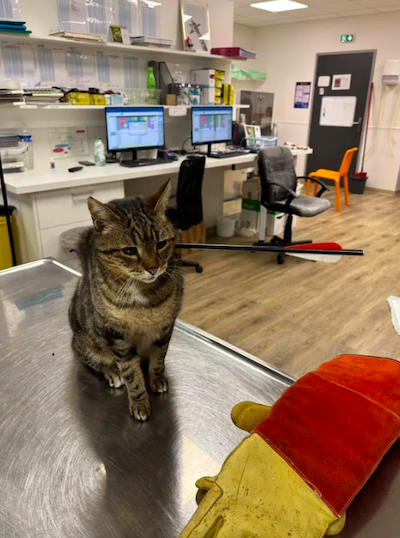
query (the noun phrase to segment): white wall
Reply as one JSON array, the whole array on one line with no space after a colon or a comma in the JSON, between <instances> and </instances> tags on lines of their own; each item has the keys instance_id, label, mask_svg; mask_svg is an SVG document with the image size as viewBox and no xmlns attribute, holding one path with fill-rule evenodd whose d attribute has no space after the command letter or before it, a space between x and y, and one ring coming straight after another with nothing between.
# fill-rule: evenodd
<instances>
[{"instance_id":1,"label":"white wall","mask_svg":"<svg viewBox=\"0 0 400 538\"><path fill-rule=\"evenodd\" d=\"M233 45L247 50L253 52L257 52L257 41L256 28L251 27L240 24L235 24L234 26ZM261 87L262 83L258 81L248 80L244 81L234 80L233 83L236 91L243 90L257 91ZM247 69L256 69L258 64L257 61L248 60L242 65ZM236 62L241 66L242 62Z\"/></svg>"},{"instance_id":2,"label":"white wall","mask_svg":"<svg viewBox=\"0 0 400 538\"><path fill-rule=\"evenodd\" d=\"M383 65L386 59L400 58L399 30L400 26L400 11L379 14L328 20L322 20L250 29L256 36L257 64L259 68L267 71L267 81L256 89L275 93L274 110L274 121L279 122L279 142L287 140L303 144L308 143L308 129L310 117L310 110L294 109L293 104L296 81L313 81L316 53L376 49L377 53L374 79L375 91L368 146L372 144L377 125L377 112L382 87L380 82ZM396 146L394 157L389 150L389 137L397 135L400 141L400 122L399 109L392 127L393 113L398 89L389 91L385 96L385 111L381 124L380 135L377 143L375 138L376 151L366 159L366 170L370 177L368 186L393 191L400 187L400 179L398 184L400 157L400 145ZM234 42L248 39L250 35L239 24L235 29ZM339 40L342 33L356 33L356 41L352 44L342 45Z\"/></svg>"},{"instance_id":3,"label":"white wall","mask_svg":"<svg viewBox=\"0 0 400 538\"><path fill-rule=\"evenodd\" d=\"M234 28L233 43L234 46L241 47L247 50L255 51L257 44L256 30L255 28L240 24L234 24Z\"/></svg>"}]
</instances>

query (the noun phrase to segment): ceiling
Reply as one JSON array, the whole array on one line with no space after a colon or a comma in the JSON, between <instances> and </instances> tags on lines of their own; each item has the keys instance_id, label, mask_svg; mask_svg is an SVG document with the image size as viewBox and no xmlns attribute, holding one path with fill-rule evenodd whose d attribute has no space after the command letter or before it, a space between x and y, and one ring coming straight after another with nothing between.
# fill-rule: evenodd
<instances>
[{"instance_id":1,"label":"ceiling","mask_svg":"<svg viewBox=\"0 0 400 538\"><path fill-rule=\"evenodd\" d=\"M307 9L302 9L278 13L273 13L255 8L250 7L250 4L263 1L265 0L233 0L235 7L235 23L256 27L279 24L322 19L327 19L371 14L383 12L400 10L400 0L306 0L297 0L309 6Z\"/></svg>"}]
</instances>

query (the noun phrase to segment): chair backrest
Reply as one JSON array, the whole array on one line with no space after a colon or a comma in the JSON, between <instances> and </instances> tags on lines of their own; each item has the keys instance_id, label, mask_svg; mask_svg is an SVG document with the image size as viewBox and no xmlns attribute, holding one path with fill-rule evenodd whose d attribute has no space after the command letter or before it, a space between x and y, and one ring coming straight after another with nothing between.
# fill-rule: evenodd
<instances>
[{"instance_id":1,"label":"chair backrest","mask_svg":"<svg viewBox=\"0 0 400 538\"><path fill-rule=\"evenodd\" d=\"M184 160L181 165L179 174L176 199L177 205L176 219L179 229L186 230L193 226L198 224L203 221L202 194L202 185L205 167L206 158L203 156L193 156L192 158Z\"/></svg>"},{"instance_id":2,"label":"chair backrest","mask_svg":"<svg viewBox=\"0 0 400 538\"><path fill-rule=\"evenodd\" d=\"M269 185L270 182L278 183L280 185L290 188L295 191L297 186L297 178L294 165L294 160L290 149L285 147L269 147L261 150L258 155L258 161L261 184L261 201L264 203L272 203L284 200L288 197L288 193L283 189L274 185Z\"/></svg>"},{"instance_id":3,"label":"chair backrest","mask_svg":"<svg viewBox=\"0 0 400 538\"><path fill-rule=\"evenodd\" d=\"M343 158L339 171L340 176L342 177L347 175L353 158L354 154L358 150L357 146L346 151Z\"/></svg>"}]
</instances>

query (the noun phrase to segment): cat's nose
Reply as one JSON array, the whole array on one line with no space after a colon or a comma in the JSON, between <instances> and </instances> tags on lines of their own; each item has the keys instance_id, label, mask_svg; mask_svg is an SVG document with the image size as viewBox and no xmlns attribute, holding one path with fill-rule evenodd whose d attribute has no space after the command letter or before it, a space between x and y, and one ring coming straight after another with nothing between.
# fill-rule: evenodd
<instances>
[{"instance_id":1,"label":"cat's nose","mask_svg":"<svg viewBox=\"0 0 400 538\"><path fill-rule=\"evenodd\" d=\"M147 272L148 272L152 275L153 275L157 272L158 268L159 267L149 267L151 268L147 268Z\"/></svg>"}]
</instances>

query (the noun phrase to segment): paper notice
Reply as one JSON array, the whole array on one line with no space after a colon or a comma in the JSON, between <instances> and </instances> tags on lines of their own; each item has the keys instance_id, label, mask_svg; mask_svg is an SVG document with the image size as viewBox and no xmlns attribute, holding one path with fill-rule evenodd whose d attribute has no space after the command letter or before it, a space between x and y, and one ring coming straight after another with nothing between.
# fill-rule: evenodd
<instances>
[{"instance_id":1,"label":"paper notice","mask_svg":"<svg viewBox=\"0 0 400 538\"><path fill-rule=\"evenodd\" d=\"M135 58L131 58L123 57L123 68L124 74L125 88L129 89L136 88L140 87L139 71L138 64L138 60Z\"/></svg>"},{"instance_id":2,"label":"paper notice","mask_svg":"<svg viewBox=\"0 0 400 538\"><path fill-rule=\"evenodd\" d=\"M86 0L58 0L58 11L59 27L60 31L66 31L78 33L88 33L87 20Z\"/></svg>"},{"instance_id":3,"label":"paper notice","mask_svg":"<svg viewBox=\"0 0 400 538\"><path fill-rule=\"evenodd\" d=\"M330 76L320 76L318 77L317 86L320 87L329 87L330 85Z\"/></svg>"},{"instance_id":4,"label":"paper notice","mask_svg":"<svg viewBox=\"0 0 400 538\"><path fill-rule=\"evenodd\" d=\"M333 75L332 80L332 90L349 90L351 86L351 81L352 75L350 74L340 74L338 75Z\"/></svg>"},{"instance_id":5,"label":"paper notice","mask_svg":"<svg viewBox=\"0 0 400 538\"><path fill-rule=\"evenodd\" d=\"M115 55L109 55L99 52L96 55L97 78L100 89L121 89L121 78L120 76L122 68L122 62L121 58Z\"/></svg>"},{"instance_id":6,"label":"paper notice","mask_svg":"<svg viewBox=\"0 0 400 538\"><path fill-rule=\"evenodd\" d=\"M95 85L95 73L94 58L92 54L88 54L76 48L72 47L66 51L66 57L67 73L70 81L69 85L74 88L78 88L81 90L85 90Z\"/></svg>"},{"instance_id":7,"label":"paper notice","mask_svg":"<svg viewBox=\"0 0 400 538\"><path fill-rule=\"evenodd\" d=\"M38 45L36 50L37 56L38 67L40 79L39 83L43 86L50 85L65 86L68 84L65 61L65 53L63 49L59 48L53 48L42 45Z\"/></svg>"},{"instance_id":8,"label":"paper notice","mask_svg":"<svg viewBox=\"0 0 400 538\"><path fill-rule=\"evenodd\" d=\"M88 29L89 33L104 36L108 35L109 26L111 22L111 15L113 12L113 7L112 0L96 0L87 2L87 15Z\"/></svg>"},{"instance_id":9,"label":"paper notice","mask_svg":"<svg viewBox=\"0 0 400 538\"><path fill-rule=\"evenodd\" d=\"M116 19L120 26L126 26L128 30L130 36L139 36L139 29L138 0L119 0L116 5L117 11L117 15Z\"/></svg>"},{"instance_id":10,"label":"paper notice","mask_svg":"<svg viewBox=\"0 0 400 538\"><path fill-rule=\"evenodd\" d=\"M21 10L19 0L0 0L0 18L8 20L16 20L21 21Z\"/></svg>"},{"instance_id":11,"label":"paper notice","mask_svg":"<svg viewBox=\"0 0 400 538\"><path fill-rule=\"evenodd\" d=\"M71 157L79 157L89 154L88 137L86 129L82 128L77 129L72 127L70 128L65 127L61 128L49 128L48 130L51 148L51 154L54 159L59 159Z\"/></svg>"},{"instance_id":12,"label":"paper notice","mask_svg":"<svg viewBox=\"0 0 400 538\"><path fill-rule=\"evenodd\" d=\"M10 44L4 41L1 45L2 60L3 78L6 80L18 79L24 86L31 86L35 84L35 75L34 56L32 47L30 45L22 44Z\"/></svg>"}]
</instances>

